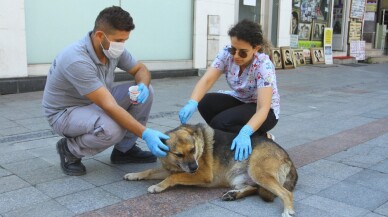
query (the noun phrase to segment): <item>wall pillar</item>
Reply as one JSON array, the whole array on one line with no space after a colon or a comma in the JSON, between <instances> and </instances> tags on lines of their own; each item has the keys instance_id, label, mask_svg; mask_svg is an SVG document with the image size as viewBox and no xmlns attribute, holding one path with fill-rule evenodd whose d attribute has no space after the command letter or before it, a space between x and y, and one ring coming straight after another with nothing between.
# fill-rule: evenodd
<instances>
[{"instance_id":1,"label":"wall pillar","mask_svg":"<svg viewBox=\"0 0 388 217\"><path fill-rule=\"evenodd\" d=\"M0 40L0 78L24 77L28 76L27 69L26 41L25 26L25 21L24 0L2 0L2 5L0 8L0 33L2 40Z\"/></svg>"}]
</instances>

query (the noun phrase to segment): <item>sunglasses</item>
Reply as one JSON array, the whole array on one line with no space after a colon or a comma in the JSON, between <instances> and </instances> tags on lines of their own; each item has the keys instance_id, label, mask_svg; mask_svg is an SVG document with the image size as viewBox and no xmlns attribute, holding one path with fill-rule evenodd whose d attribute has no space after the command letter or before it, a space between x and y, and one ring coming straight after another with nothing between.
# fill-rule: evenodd
<instances>
[{"instance_id":1,"label":"sunglasses","mask_svg":"<svg viewBox=\"0 0 388 217\"><path fill-rule=\"evenodd\" d=\"M243 50L239 50L238 55L242 58L246 58L248 54L247 55L247 51ZM232 47L230 48L228 48L228 52L232 55L234 56L236 54L237 50L236 48Z\"/></svg>"}]
</instances>

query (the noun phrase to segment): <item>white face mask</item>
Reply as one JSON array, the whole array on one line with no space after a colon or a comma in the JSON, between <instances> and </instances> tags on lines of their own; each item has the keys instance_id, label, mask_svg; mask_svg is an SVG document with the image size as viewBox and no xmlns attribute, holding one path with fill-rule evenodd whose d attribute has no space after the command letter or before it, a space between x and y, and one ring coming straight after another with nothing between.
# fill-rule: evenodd
<instances>
[{"instance_id":1,"label":"white face mask","mask_svg":"<svg viewBox=\"0 0 388 217\"><path fill-rule=\"evenodd\" d=\"M103 50L103 52L108 59L114 59L120 57L124 50L124 42L115 42L109 41L109 40L105 34L104 32L104 35L109 42L110 44L108 50L104 49L100 41L100 44Z\"/></svg>"}]
</instances>

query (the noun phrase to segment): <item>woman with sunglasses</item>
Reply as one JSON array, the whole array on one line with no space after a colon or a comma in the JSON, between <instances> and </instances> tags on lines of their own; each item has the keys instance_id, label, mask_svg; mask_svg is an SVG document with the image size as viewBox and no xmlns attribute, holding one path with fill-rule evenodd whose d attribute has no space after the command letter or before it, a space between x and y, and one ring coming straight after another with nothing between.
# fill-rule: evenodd
<instances>
[{"instance_id":1,"label":"woman with sunglasses","mask_svg":"<svg viewBox=\"0 0 388 217\"><path fill-rule=\"evenodd\" d=\"M270 130L277 124L279 116L279 97L276 80L275 68L268 56L263 51L269 49L270 44L267 40L263 38L261 26L251 21L243 20L231 28L228 33L231 41L231 45L227 46L219 52L212 64L196 85L187 104L179 111L179 117L182 124L186 124L197 108L204 119L212 128L230 132L238 133L231 146L231 150L235 150L235 154L234 158L241 161L248 158L252 151L250 137L252 134L265 136L269 138L274 139L273 135L266 133ZM231 89L228 91L219 91L216 93L207 93L221 75L225 75L227 82Z\"/></svg>"}]
</instances>

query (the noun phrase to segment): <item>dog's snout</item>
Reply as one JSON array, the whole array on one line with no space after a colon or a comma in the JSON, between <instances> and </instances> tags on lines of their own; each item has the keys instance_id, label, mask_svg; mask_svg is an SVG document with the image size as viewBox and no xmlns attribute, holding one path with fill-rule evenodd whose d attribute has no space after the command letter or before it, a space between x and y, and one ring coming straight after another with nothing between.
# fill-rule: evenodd
<instances>
[{"instance_id":1,"label":"dog's snout","mask_svg":"<svg viewBox=\"0 0 388 217\"><path fill-rule=\"evenodd\" d=\"M192 171L192 173L196 171L198 168L198 164L196 162L192 162L188 164L188 166L191 173Z\"/></svg>"}]
</instances>

